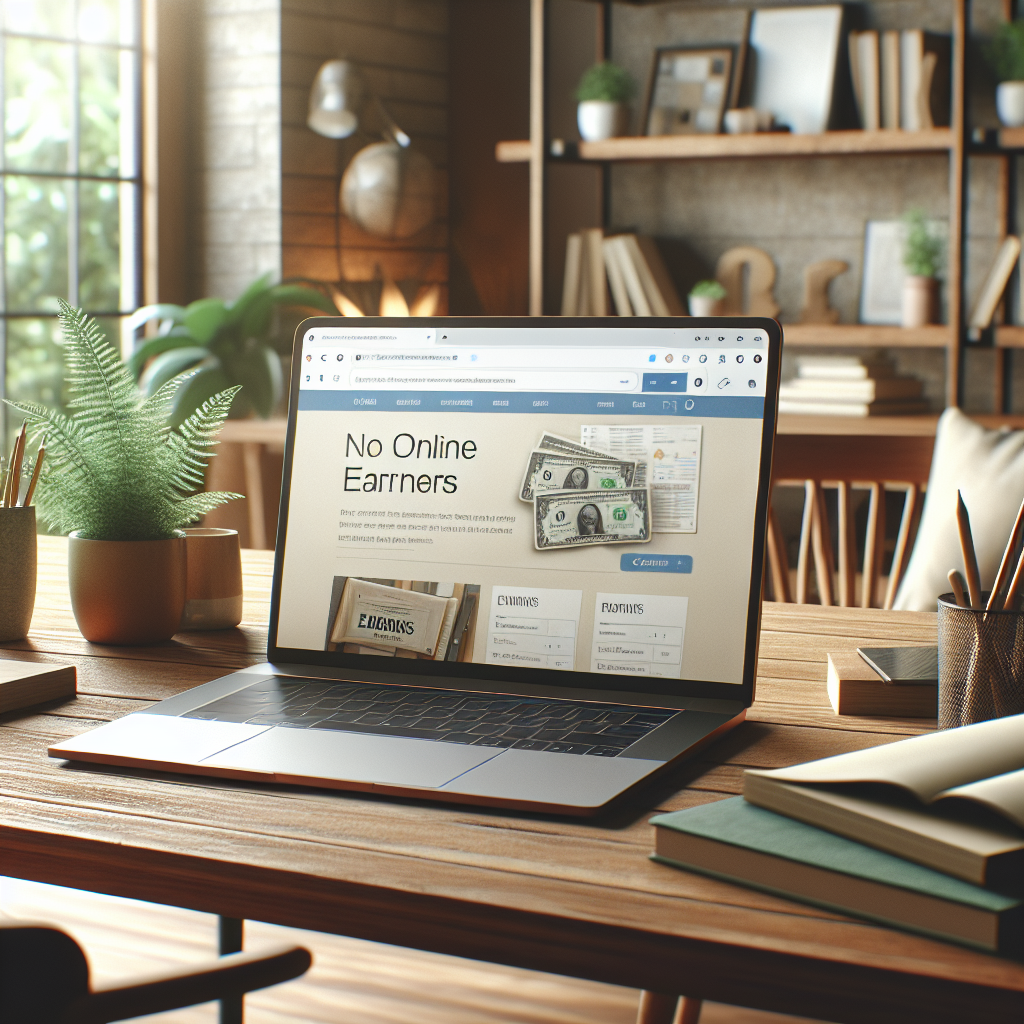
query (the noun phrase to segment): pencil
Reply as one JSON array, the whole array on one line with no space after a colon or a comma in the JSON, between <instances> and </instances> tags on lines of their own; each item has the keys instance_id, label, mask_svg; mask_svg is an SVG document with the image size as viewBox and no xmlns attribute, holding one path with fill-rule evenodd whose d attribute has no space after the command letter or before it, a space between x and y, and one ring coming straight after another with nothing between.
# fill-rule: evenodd
<instances>
[{"instance_id":1,"label":"pencil","mask_svg":"<svg viewBox=\"0 0 1024 1024\"><path fill-rule=\"evenodd\" d=\"M1024 577L1024 554L1018 562L1004 601L1002 607L1003 610L1010 611L1014 610L1018 592Z\"/></svg>"},{"instance_id":2,"label":"pencil","mask_svg":"<svg viewBox=\"0 0 1024 1024\"><path fill-rule=\"evenodd\" d=\"M3 499L4 507L13 507L10 496L14 473L14 469L16 461L20 435L15 440L8 466L7 476L6 476L3 494Z\"/></svg>"},{"instance_id":3,"label":"pencil","mask_svg":"<svg viewBox=\"0 0 1024 1024\"><path fill-rule=\"evenodd\" d=\"M1004 551L985 611L997 610L1003 606L1008 585L1013 571L1014 561L1024 525L1024 500L1021 505Z\"/></svg>"},{"instance_id":4,"label":"pencil","mask_svg":"<svg viewBox=\"0 0 1024 1024\"><path fill-rule=\"evenodd\" d=\"M8 484L9 492L9 508L17 505L20 488L22 464L25 453L27 421L22 427L16 442L10 470L10 476Z\"/></svg>"},{"instance_id":5,"label":"pencil","mask_svg":"<svg viewBox=\"0 0 1024 1024\"><path fill-rule=\"evenodd\" d=\"M46 438L44 436L38 450L32 475L22 505L27 506L31 505L34 494L38 481L42 465L46 450L45 445Z\"/></svg>"},{"instance_id":6,"label":"pencil","mask_svg":"<svg viewBox=\"0 0 1024 1024\"><path fill-rule=\"evenodd\" d=\"M3 496L6 490L7 471L4 464L5 462L4 458L0 455L0 507L4 507Z\"/></svg>"},{"instance_id":7,"label":"pencil","mask_svg":"<svg viewBox=\"0 0 1024 1024\"><path fill-rule=\"evenodd\" d=\"M948 579L955 597L957 605L965 608L969 606L966 598L963 578L957 569L949 570Z\"/></svg>"},{"instance_id":8,"label":"pencil","mask_svg":"<svg viewBox=\"0 0 1024 1024\"><path fill-rule=\"evenodd\" d=\"M960 544L963 557L967 584L971 607L980 609L982 604L980 578L968 511L959 490L957 494L957 522Z\"/></svg>"}]
</instances>

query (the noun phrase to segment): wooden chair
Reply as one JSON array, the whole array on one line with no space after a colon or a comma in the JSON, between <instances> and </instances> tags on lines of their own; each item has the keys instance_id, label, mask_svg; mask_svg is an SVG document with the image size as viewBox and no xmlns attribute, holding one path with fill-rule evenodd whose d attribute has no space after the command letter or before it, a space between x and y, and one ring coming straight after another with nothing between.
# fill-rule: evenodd
<instances>
[{"instance_id":1,"label":"wooden chair","mask_svg":"<svg viewBox=\"0 0 1024 1024\"><path fill-rule=\"evenodd\" d=\"M910 553L910 539L919 514L930 469L934 438L930 436L905 436L781 434L777 437L772 480L772 486L799 486L805 491L795 582L793 587L785 544L774 511L769 511L767 543L768 578L774 600L807 603L810 586L810 568L813 559L818 596L822 605L856 606L857 547L852 514L852 490L868 489L869 500L859 605L870 608L876 603L885 545L885 491L899 490L905 493L893 560L881 607L891 608ZM825 490L836 489L838 500L838 534L835 558L825 501Z\"/></svg>"},{"instance_id":2,"label":"wooden chair","mask_svg":"<svg viewBox=\"0 0 1024 1024\"><path fill-rule=\"evenodd\" d=\"M244 993L267 987L301 976L312 963L308 950L295 946L280 946L261 953L239 953L219 958L197 968L145 977L127 985L93 989L89 985L89 968L83 951L69 935L47 924L26 922L0 923L0 1019L6 1024L104 1024L217 1000L238 1000Z\"/></svg>"}]
</instances>

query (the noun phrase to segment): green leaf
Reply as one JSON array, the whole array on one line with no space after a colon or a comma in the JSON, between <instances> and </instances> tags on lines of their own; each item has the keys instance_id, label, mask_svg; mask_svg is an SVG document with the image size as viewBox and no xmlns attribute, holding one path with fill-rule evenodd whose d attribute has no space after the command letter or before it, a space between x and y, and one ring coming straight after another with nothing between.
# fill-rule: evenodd
<instances>
[{"instance_id":1,"label":"green leaf","mask_svg":"<svg viewBox=\"0 0 1024 1024\"><path fill-rule=\"evenodd\" d=\"M185 382L178 392L171 411L170 420L171 426L177 428L189 417L220 392L231 391L233 397L237 389L232 390L232 383L219 365L208 365L201 368Z\"/></svg>"},{"instance_id":2,"label":"green leaf","mask_svg":"<svg viewBox=\"0 0 1024 1024\"><path fill-rule=\"evenodd\" d=\"M186 309L176 304L161 303L145 306L140 308L128 318L127 325L130 330L135 330L153 319L183 321L186 315Z\"/></svg>"},{"instance_id":3,"label":"green leaf","mask_svg":"<svg viewBox=\"0 0 1024 1024\"><path fill-rule=\"evenodd\" d=\"M230 368L231 375L243 386L243 396L261 418L268 418L283 395L283 381L281 369L280 358L275 351L266 345L248 349L243 358L236 360Z\"/></svg>"},{"instance_id":4,"label":"green leaf","mask_svg":"<svg viewBox=\"0 0 1024 1024\"><path fill-rule=\"evenodd\" d=\"M228 318L228 308L224 301L216 298L207 298L195 301L187 307L184 323L198 343L205 345L210 343L218 331Z\"/></svg>"},{"instance_id":5,"label":"green leaf","mask_svg":"<svg viewBox=\"0 0 1024 1024\"><path fill-rule=\"evenodd\" d=\"M263 275L249 285L240 297L229 306L228 319L230 323L237 323L244 319L253 303L263 299L270 288L270 281L271 275L268 273Z\"/></svg>"},{"instance_id":6,"label":"green leaf","mask_svg":"<svg viewBox=\"0 0 1024 1024\"><path fill-rule=\"evenodd\" d=\"M139 381L139 388L147 397L155 394L162 386L203 361L210 359L209 351L196 345L171 350L157 356L146 368Z\"/></svg>"},{"instance_id":7,"label":"green leaf","mask_svg":"<svg viewBox=\"0 0 1024 1024\"><path fill-rule=\"evenodd\" d=\"M182 335L169 335L159 336L148 340L132 354L127 364L129 369L137 380L150 359L172 350L197 347L194 339L186 332Z\"/></svg>"}]
</instances>

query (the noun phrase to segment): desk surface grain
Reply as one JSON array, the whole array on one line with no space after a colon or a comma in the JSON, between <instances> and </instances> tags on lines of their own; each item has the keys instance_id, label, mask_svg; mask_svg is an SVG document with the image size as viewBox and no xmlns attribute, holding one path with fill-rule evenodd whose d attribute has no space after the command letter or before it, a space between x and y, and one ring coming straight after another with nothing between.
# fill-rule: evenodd
<instances>
[{"instance_id":1,"label":"desk surface grain","mask_svg":"<svg viewBox=\"0 0 1024 1024\"><path fill-rule=\"evenodd\" d=\"M825 653L869 642L935 642L935 615L765 605L756 701L740 728L592 822L424 802L72 764L47 758L47 745L264 658L272 552L243 552L246 600L243 626L237 630L180 635L167 644L144 648L103 647L84 642L69 611L64 540L40 537L39 593L30 638L4 647L2 657L75 663L80 674L78 699L0 716L0 873L24 878L575 976L843 1022L1018 1022L1024 1018L1024 965L892 930L652 863L650 815L739 793L743 768L779 766L886 742L931 728L927 721L835 717L825 697Z\"/></svg>"}]
</instances>

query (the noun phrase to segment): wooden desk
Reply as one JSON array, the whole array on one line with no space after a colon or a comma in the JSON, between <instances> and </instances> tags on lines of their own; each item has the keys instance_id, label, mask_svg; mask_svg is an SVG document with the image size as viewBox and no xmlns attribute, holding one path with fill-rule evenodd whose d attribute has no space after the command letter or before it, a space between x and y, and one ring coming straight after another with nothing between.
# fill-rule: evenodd
<instances>
[{"instance_id":1,"label":"wooden desk","mask_svg":"<svg viewBox=\"0 0 1024 1024\"><path fill-rule=\"evenodd\" d=\"M244 552L247 605L243 629L221 633L183 635L167 645L135 649L95 647L82 641L69 614L62 540L40 538L40 592L30 640L6 646L5 656L44 661L71 660L79 666L80 695L74 702L0 718L0 872L23 878L426 949L494 962L838 1021L878 1024L1024 1020L1024 965L867 924L649 862L651 813L684 807L739 791L743 767L781 765L881 743L928 728L928 722L835 718L824 695L825 652L868 642L935 640L935 615L768 605L765 610L758 697L747 723L632 801L593 823L382 798L63 764L45 757L48 744L262 658L272 557L268 552Z\"/></svg>"}]
</instances>

